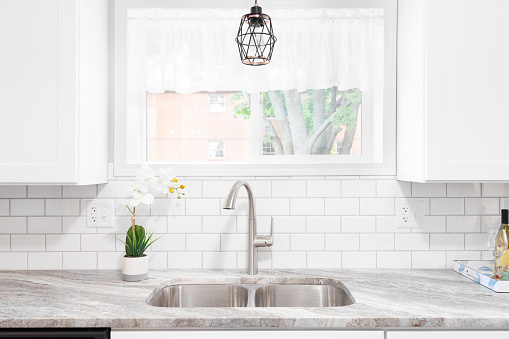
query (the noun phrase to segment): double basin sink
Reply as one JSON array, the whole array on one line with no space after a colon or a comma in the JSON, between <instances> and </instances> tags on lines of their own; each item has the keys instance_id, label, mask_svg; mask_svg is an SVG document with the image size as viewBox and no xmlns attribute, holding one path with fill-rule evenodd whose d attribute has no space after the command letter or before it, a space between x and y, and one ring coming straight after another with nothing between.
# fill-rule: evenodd
<instances>
[{"instance_id":1,"label":"double basin sink","mask_svg":"<svg viewBox=\"0 0 509 339\"><path fill-rule=\"evenodd\" d=\"M355 302L347 288L340 283L338 284L181 284L166 286L156 289L146 301L150 306L165 307L338 307L350 305Z\"/></svg>"}]
</instances>

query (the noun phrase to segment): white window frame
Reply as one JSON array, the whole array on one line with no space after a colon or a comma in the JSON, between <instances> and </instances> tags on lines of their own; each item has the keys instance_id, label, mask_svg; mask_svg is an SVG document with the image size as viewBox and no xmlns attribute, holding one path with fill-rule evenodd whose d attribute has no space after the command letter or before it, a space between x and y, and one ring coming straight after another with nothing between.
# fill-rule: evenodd
<instances>
[{"instance_id":1,"label":"white window frame","mask_svg":"<svg viewBox=\"0 0 509 339\"><path fill-rule=\"evenodd\" d=\"M226 98L225 94L223 94L209 93L209 113L214 114L223 113L225 112L226 102ZM210 100L212 96L222 96L223 100L222 105L222 110L214 111L211 110L211 104Z\"/></svg>"},{"instance_id":2,"label":"white window frame","mask_svg":"<svg viewBox=\"0 0 509 339\"><path fill-rule=\"evenodd\" d=\"M364 146L361 156L344 156L338 164L336 156L312 156L313 162L308 164L309 156L264 156L253 152L253 159L256 163L237 164L233 163L191 163L185 164L169 163L150 163L154 168L171 166L176 174L183 176L305 176L318 175L322 176L335 175L396 175L396 46L397 0L316 0L312 1L300 0L271 0L268 5L271 9L300 8L341 7L345 8L374 7L384 8L385 22L384 94L383 121L383 161L378 163L360 163L370 156ZM203 0L188 0L184 2L170 2L166 0L114 0L115 53L114 60L114 159L113 174L117 177L131 176L140 165L129 160L130 154L142 154L147 145L143 135L146 130L146 117L136 117L140 125L139 135L129 137L141 141L133 145L127 145L128 135L128 123L127 86L127 9L144 7L149 8L211 8L210 2ZM241 14L248 11L250 6L235 0L219 0L214 3L214 8L238 8ZM371 126L371 119L367 119L363 110L362 143L369 142ZM276 163L275 157L286 157L284 164ZM252 97L252 103L259 102L259 94ZM139 99L143 105L146 100L146 94ZM263 141L259 132L259 140L253 138L254 143ZM253 129L259 124L254 118ZM252 105L254 116L257 105ZM255 144L253 150L257 149Z\"/></svg>"},{"instance_id":3,"label":"white window frame","mask_svg":"<svg viewBox=\"0 0 509 339\"><path fill-rule=\"evenodd\" d=\"M211 160L224 160L226 156L226 144L224 140L210 140L208 143L208 158ZM210 154L211 151L210 144L214 142L214 143L218 143L221 142L223 146L222 150L223 154L223 156L221 157L211 157ZM217 152L218 149L216 147L215 151Z\"/></svg>"}]
</instances>

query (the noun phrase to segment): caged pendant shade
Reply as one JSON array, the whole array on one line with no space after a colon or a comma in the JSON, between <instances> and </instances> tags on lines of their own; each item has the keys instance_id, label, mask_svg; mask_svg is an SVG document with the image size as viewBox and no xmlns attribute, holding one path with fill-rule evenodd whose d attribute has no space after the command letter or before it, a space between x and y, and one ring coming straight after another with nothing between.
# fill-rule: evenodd
<instances>
[{"instance_id":1,"label":"caged pendant shade","mask_svg":"<svg viewBox=\"0 0 509 339\"><path fill-rule=\"evenodd\" d=\"M273 32L272 22L269 16L262 13L262 8L257 4L257 0L255 0L255 4L251 9L251 13L242 16L236 40L240 55L241 60L245 65L258 66L270 63L276 39Z\"/></svg>"}]
</instances>

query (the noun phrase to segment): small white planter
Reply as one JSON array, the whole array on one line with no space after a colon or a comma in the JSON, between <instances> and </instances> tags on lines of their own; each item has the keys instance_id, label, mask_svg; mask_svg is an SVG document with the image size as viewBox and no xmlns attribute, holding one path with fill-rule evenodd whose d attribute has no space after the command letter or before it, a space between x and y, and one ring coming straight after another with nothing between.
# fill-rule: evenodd
<instances>
[{"instance_id":1,"label":"small white planter","mask_svg":"<svg viewBox=\"0 0 509 339\"><path fill-rule=\"evenodd\" d=\"M122 278L125 281L140 281L146 279L148 276L148 256L144 254L143 256L139 257L123 257Z\"/></svg>"}]
</instances>

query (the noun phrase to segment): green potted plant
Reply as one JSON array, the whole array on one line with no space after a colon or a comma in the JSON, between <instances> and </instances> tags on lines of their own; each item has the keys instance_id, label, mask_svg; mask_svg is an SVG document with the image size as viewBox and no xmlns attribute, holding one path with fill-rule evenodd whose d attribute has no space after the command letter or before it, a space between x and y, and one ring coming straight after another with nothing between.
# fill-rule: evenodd
<instances>
[{"instance_id":1,"label":"green potted plant","mask_svg":"<svg viewBox=\"0 0 509 339\"><path fill-rule=\"evenodd\" d=\"M148 257L145 253L149 246L160 238L152 239L155 231L147 232L144 227L140 225L136 225L136 207L141 203L149 205L154 201L154 195L149 191L152 189L168 194L176 193L179 200L184 193L179 192L186 187L178 184L178 179L171 174L171 170L167 169L160 170L160 175L156 176L152 169L147 165L143 165L142 168L136 171L136 180L132 181L127 189L132 197L125 206L131 214L131 225L126 234L125 241L116 238L125 244L125 255L123 258L122 275L122 279L126 281L139 281L148 278Z\"/></svg>"}]
</instances>

